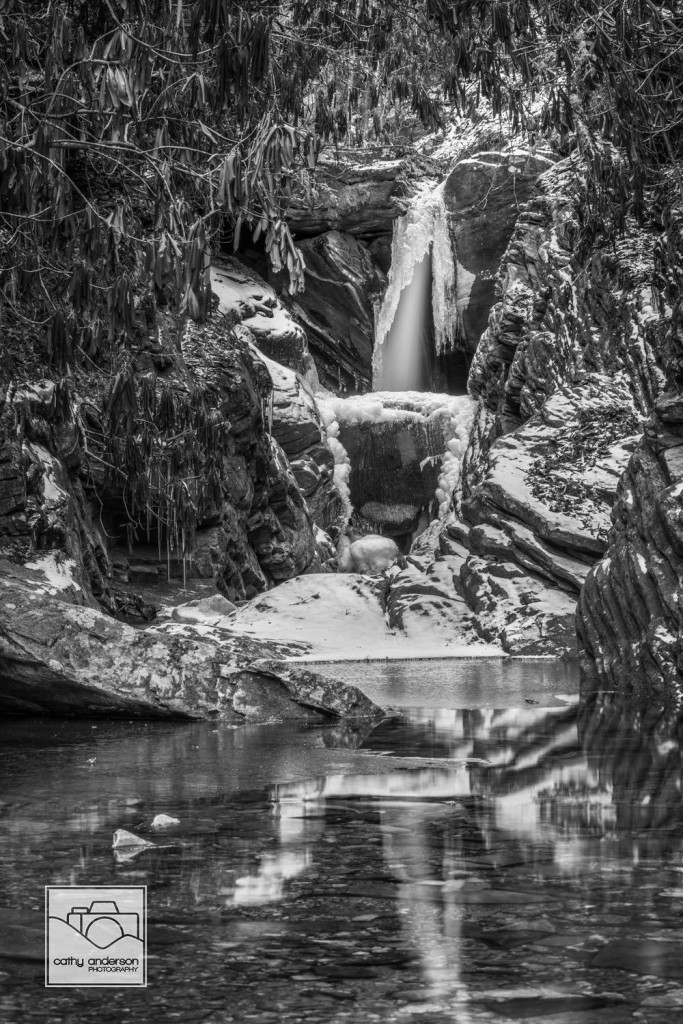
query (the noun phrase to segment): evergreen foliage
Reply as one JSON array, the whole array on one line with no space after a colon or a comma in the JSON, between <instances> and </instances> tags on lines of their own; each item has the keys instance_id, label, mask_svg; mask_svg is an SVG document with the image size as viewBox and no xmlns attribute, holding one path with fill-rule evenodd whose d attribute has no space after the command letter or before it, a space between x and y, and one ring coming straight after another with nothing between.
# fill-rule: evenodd
<instances>
[{"instance_id":1,"label":"evergreen foliage","mask_svg":"<svg viewBox=\"0 0 683 1024\"><path fill-rule=\"evenodd\" d=\"M679 164L683 123L683 12L680 0L485 0L240 0L54 0L48 5L30 0L0 0L0 290L3 330L36 329L43 333L46 359L61 371L75 359L99 361L144 334L139 298L174 304L201 321L209 310L209 253L222 242L238 247L244 231L262 239L274 269L288 268L292 291L303 287L303 265L286 222L291 192L305 190L322 145L381 141L397 109L414 114L430 129L444 124L452 105L471 115L482 101L517 128L552 135L561 150L579 149L589 166L584 242L620 230L628 213L644 217L648 188L669 183L682 190ZM674 204L664 188L659 204L666 219ZM677 275L669 264L664 271L665 285Z\"/></svg>"}]
</instances>

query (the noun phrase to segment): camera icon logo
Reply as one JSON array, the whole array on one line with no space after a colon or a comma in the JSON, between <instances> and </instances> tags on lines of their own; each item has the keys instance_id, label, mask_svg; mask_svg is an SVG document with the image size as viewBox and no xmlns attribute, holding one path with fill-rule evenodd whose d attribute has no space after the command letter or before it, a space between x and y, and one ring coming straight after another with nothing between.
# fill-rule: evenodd
<instances>
[{"instance_id":1,"label":"camera icon logo","mask_svg":"<svg viewBox=\"0 0 683 1024\"><path fill-rule=\"evenodd\" d=\"M136 938L140 938L140 918L138 913L120 913L117 903L113 901L96 900L91 902L89 906L73 906L67 915L66 920L67 924L79 931L85 938L99 946L103 945L100 939L111 936L110 942L127 935ZM103 944L109 945L110 941Z\"/></svg>"}]
</instances>

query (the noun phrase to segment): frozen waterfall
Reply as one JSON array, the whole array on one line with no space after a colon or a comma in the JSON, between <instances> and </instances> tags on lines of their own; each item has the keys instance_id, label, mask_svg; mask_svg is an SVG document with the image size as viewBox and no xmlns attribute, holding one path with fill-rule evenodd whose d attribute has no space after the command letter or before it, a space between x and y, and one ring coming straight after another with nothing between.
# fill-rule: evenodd
<instances>
[{"instance_id":1,"label":"frozen waterfall","mask_svg":"<svg viewBox=\"0 0 683 1024\"><path fill-rule=\"evenodd\" d=\"M455 289L455 261L448 228L448 215L444 199L444 183L434 189L421 192L405 215L396 222L392 245L392 257L387 290L376 320L373 366L373 385L376 390L404 391L422 389L431 376L428 368L430 359L450 349L455 335L457 316L454 305Z\"/></svg>"}]
</instances>

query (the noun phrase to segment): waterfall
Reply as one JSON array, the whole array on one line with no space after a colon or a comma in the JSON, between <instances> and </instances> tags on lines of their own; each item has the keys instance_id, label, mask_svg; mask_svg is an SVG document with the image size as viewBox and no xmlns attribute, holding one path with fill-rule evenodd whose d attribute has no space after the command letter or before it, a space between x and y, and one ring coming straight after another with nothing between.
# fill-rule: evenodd
<instances>
[{"instance_id":1,"label":"waterfall","mask_svg":"<svg viewBox=\"0 0 683 1024\"><path fill-rule=\"evenodd\" d=\"M396 222L392 244L392 258L387 289L376 319L373 364L373 385L376 390L420 390L425 382L425 364L433 354L438 355L451 348L457 321L454 305L455 289L455 259L452 251L443 183L435 189L421 192L405 215ZM434 350L431 354L425 340L433 333Z\"/></svg>"}]
</instances>

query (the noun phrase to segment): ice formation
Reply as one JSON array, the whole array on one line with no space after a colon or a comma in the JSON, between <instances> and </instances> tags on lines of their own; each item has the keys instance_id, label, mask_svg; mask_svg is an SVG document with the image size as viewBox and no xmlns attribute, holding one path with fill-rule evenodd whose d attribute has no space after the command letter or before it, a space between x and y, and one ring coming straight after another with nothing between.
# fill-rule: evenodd
<instances>
[{"instance_id":1,"label":"ice formation","mask_svg":"<svg viewBox=\"0 0 683 1024\"><path fill-rule=\"evenodd\" d=\"M328 393L318 394L316 398L328 430L328 440L332 447L337 461L337 453L332 443L333 439L343 453L345 462L335 468L335 480L338 473L345 483L348 497L348 480L351 468L346 453L336 438L341 424L376 423L395 421L439 419L446 442L436 495L439 505L439 516L444 515L450 506L451 498L459 482L461 464L468 441L477 404L468 396L455 396L425 392L398 392L386 391L351 397L344 399ZM335 432L331 439L330 428Z\"/></svg>"},{"instance_id":2,"label":"ice formation","mask_svg":"<svg viewBox=\"0 0 683 1024\"><path fill-rule=\"evenodd\" d=\"M453 309L455 293L455 263L448 226L448 215L444 198L444 182L435 189L422 191L416 198L407 213L397 221L394 230L391 265L387 290L377 317L375 329L376 340L373 361L373 376L375 387L385 386L387 378L384 347L395 319L402 293L407 288L414 287L419 294L422 289L422 268L431 264L431 300L436 352L441 353L450 347L456 319ZM415 345L420 344L420 331L411 323L406 325ZM417 293L414 300L408 309L421 309L421 297ZM414 358L415 354L402 353L401 358Z\"/></svg>"},{"instance_id":3,"label":"ice formation","mask_svg":"<svg viewBox=\"0 0 683 1024\"><path fill-rule=\"evenodd\" d=\"M347 453L339 438L340 429L335 404L329 400L335 397L325 392L316 395L316 400L325 428L327 436L327 442L333 454L335 466L333 479L341 497L345 513L346 523L350 519L352 508L350 497L349 482L351 471L351 464Z\"/></svg>"}]
</instances>

